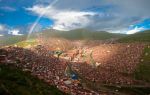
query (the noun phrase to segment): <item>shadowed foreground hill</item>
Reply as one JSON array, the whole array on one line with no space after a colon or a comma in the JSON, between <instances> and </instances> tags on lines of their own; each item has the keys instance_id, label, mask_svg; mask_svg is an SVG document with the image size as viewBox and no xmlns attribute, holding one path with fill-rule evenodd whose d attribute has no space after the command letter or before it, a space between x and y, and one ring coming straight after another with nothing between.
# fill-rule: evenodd
<instances>
[{"instance_id":1,"label":"shadowed foreground hill","mask_svg":"<svg viewBox=\"0 0 150 95\"><path fill-rule=\"evenodd\" d=\"M44 82L43 81L36 78L32 76L27 72L24 72L14 66L10 65L5 65L0 64L0 77L1 75L0 80L0 95L66 95L66 94L58 90L56 87L52 86L49 85Z\"/></svg>"},{"instance_id":2,"label":"shadowed foreground hill","mask_svg":"<svg viewBox=\"0 0 150 95\"><path fill-rule=\"evenodd\" d=\"M117 41L122 42L150 42L150 30L146 30L148 31L145 31L133 34L130 35L122 38Z\"/></svg>"}]
</instances>

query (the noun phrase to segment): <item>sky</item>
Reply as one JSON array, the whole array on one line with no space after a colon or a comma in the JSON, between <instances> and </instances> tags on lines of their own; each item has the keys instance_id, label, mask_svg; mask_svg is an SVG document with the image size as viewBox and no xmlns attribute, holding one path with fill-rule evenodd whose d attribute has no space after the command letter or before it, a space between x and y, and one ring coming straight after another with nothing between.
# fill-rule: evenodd
<instances>
[{"instance_id":1,"label":"sky","mask_svg":"<svg viewBox=\"0 0 150 95\"><path fill-rule=\"evenodd\" d=\"M97 31L106 31L114 33L119 33L132 34L141 31L150 29L150 13L149 9L150 9L149 3L150 5L150 0L0 0L0 37L4 34L21 35L26 33L30 33L36 31L42 31L43 29L47 29L51 28L53 29L66 31L76 29L82 28L89 29Z\"/></svg>"}]
</instances>

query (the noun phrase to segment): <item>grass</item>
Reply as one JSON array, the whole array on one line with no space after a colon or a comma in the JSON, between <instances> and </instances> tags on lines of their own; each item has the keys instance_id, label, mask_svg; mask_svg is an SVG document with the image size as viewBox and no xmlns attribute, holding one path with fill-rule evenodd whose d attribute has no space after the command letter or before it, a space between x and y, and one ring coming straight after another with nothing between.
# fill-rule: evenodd
<instances>
[{"instance_id":1,"label":"grass","mask_svg":"<svg viewBox=\"0 0 150 95\"><path fill-rule=\"evenodd\" d=\"M99 31L92 31L83 29L79 29L67 31L60 31L49 29L51 30L46 30L42 32L40 32L32 33L30 36L31 39L33 39L37 38L38 35L40 35L46 38L64 38L70 40L105 40L113 38L120 38L125 36L127 35L121 34L115 34L102 31L98 32ZM23 46L24 48L24 45L26 46L25 42L24 44L20 43L19 42L25 41L26 40L28 35L24 34L26 35L16 36L12 36L12 35L0 37L0 46L3 46L12 45L16 43L19 43L19 45Z\"/></svg>"},{"instance_id":2,"label":"grass","mask_svg":"<svg viewBox=\"0 0 150 95\"><path fill-rule=\"evenodd\" d=\"M142 55L141 61L135 72L135 78L141 80L148 82L150 82L150 45L148 46L144 49L143 57Z\"/></svg>"},{"instance_id":3,"label":"grass","mask_svg":"<svg viewBox=\"0 0 150 95\"><path fill-rule=\"evenodd\" d=\"M7 65L8 66L0 64L0 95L66 95L66 94L58 90L56 87L52 86L51 86L47 84L41 80L40 80L35 77L31 76L29 72L24 72L17 68L13 66Z\"/></svg>"},{"instance_id":4,"label":"grass","mask_svg":"<svg viewBox=\"0 0 150 95\"><path fill-rule=\"evenodd\" d=\"M108 86L103 86L106 87L108 89L109 89L114 92L115 92L120 95L123 95L121 94L126 95L149 95L150 91L150 87L122 87L118 86L120 87L112 86L106 85Z\"/></svg>"},{"instance_id":5,"label":"grass","mask_svg":"<svg viewBox=\"0 0 150 95\"><path fill-rule=\"evenodd\" d=\"M118 42L150 42L150 30L146 30L148 31L145 31L133 34L123 37L118 40Z\"/></svg>"},{"instance_id":6,"label":"grass","mask_svg":"<svg viewBox=\"0 0 150 95\"><path fill-rule=\"evenodd\" d=\"M47 30L43 32L42 33L43 36L46 37L57 37L64 38L70 40L104 40L114 38L118 38L126 36L127 35L121 34L116 34L110 33L103 31L92 31L84 29L74 29L76 30L64 31L49 30Z\"/></svg>"},{"instance_id":7,"label":"grass","mask_svg":"<svg viewBox=\"0 0 150 95\"><path fill-rule=\"evenodd\" d=\"M31 46L31 47L38 44L36 40L37 39L32 39L24 41L23 41L13 44L16 45L19 47L25 48L26 47Z\"/></svg>"},{"instance_id":8,"label":"grass","mask_svg":"<svg viewBox=\"0 0 150 95\"><path fill-rule=\"evenodd\" d=\"M11 45L19 42L22 41L26 40L26 36L22 35L23 36L10 36L0 37L0 46L2 46Z\"/></svg>"}]
</instances>

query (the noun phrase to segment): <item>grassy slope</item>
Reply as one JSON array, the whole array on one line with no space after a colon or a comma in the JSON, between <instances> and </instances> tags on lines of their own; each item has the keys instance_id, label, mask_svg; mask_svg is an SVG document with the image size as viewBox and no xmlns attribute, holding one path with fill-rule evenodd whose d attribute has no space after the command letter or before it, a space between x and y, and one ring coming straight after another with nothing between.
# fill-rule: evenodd
<instances>
[{"instance_id":1,"label":"grassy slope","mask_svg":"<svg viewBox=\"0 0 150 95\"><path fill-rule=\"evenodd\" d=\"M103 87L107 87L105 88L109 89L114 92L116 92L116 94L121 95L149 95L150 91L150 87L131 87L133 86L129 87L131 86L127 87L122 87L116 86L112 86L111 86L108 85ZM119 91L116 91L117 90Z\"/></svg>"},{"instance_id":2,"label":"grassy slope","mask_svg":"<svg viewBox=\"0 0 150 95\"><path fill-rule=\"evenodd\" d=\"M32 39L24 41L23 41L13 44L23 48L25 48L29 46L31 47L38 44L39 43L35 40L37 39Z\"/></svg>"},{"instance_id":3,"label":"grassy slope","mask_svg":"<svg viewBox=\"0 0 150 95\"><path fill-rule=\"evenodd\" d=\"M93 40L103 40L113 38L118 38L126 36L122 34L114 34L102 31L97 32L95 31L91 31L83 29L77 29L75 30L67 31L63 31L49 30L44 31L43 34L45 37L60 37L72 40L80 40L84 39Z\"/></svg>"},{"instance_id":4,"label":"grassy slope","mask_svg":"<svg viewBox=\"0 0 150 95\"><path fill-rule=\"evenodd\" d=\"M150 42L150 30L145 31L134 34L132 34L128 36L122 38L117 41L122 42Z\"/></svg>"},{"instance_id":5,"label":"grassy slope","mask_svg":"<svg viewBox=\"0 0 150 95\"><path fill-rule=\"evenodd\" d=\"M38 36L36 35L41 35L41 34L45 37L49 37L48 38L53 37L57 37L60 38L58 37L62 38L60 37L65 38L71 40L83 40L83 39L87 40L85 39L90 40L104 40L114 38L118 38L126 36L122 34L113 34L106 32L103 31L99 32L91 31L83 29L79 29L68 31L60 31L49 29L51 30L46 30L41 33L41 32L39 33L40 32L36 33L32 33L30 37L32 39L36 38ZM0 46L2 46L11 45L19 42L24 41L27 39L27 35L24 35L20 36L10 36L0 37Z\"/></svg>"},{"instance_id":6,"label":"grassy slope","mask_svg":"<svg viewBox=\"0 0 150 95\"><path fill-rule=\"evenodd\" d=\"M30 73L24 72L23 72L19 69L16 68L16 67L5 65L0 64L0 77L1 75L0 80L0 95L64 95L66 94L60 91L55 87L54 86L50 86L41 80L38 79L30 75Z\"/></svg>"},{"instance_id":7,"label":"grassy slope","mask_svg":"<svg viewBox=\"0 0 150 95\"><path fill-rule=\"evenodd\" d=\"M0 46L4 46L9 45L22 41L26 40L26 35L21 35L23 36L10 36L0 37Z\"/></svg>"},{"instance_id":8,"label":"grassy slope","mask_svg":"<svg viewBox=\"0 0 150 95\"><path fill-rule=\"evenodd\" d=\"M137 41L144 42L150 42L150 30L149 30L142 32L127 36L122 34L114 34L102 31L100 32L91 31L83 29L79 29L68 31L60 31L49 29L51 30L46 30L42 32L42 35L44 35L44 37L60 37L72 40L80 40L84 39L93 40L104 40L112 38L121 38L117 41L122 42L133 42ZM15 43L19 43L18 42L26 40L27 36L28 35L24 35L22 36L12 36L0 37L0 46L10 45ZM35 33L31 34L31 37L33 38L37 37L35 36L41 34L39 33Z\"/></svg>"}]
</instances>

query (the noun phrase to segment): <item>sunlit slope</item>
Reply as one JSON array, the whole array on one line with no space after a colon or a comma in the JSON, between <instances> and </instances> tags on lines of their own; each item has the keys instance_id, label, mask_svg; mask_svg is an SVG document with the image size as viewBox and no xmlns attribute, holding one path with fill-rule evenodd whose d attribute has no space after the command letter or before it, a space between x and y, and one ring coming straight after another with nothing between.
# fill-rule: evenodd
<instances>
[{"instance_id":1,"label":"sunlit slope","mask_svg":"<svg viewBox=\"0 0 150 95\"><path fill-rule=\"evenodd\" d=\"M150 30L146 30L148 31L145 31L133 34L130 35L122 38L117 41L122 42L150 42Z\"/></svg>"},{"instance_id":2,"label":"sunlit slope","mask_svg":"<svg viewBox=\"0 0 150 95\"><path fill-rule=\"evenodd\" d=\"M36 37L37 39L37 34L40 34L38 33L33 33L29 36L29 38L27 34L23 35L8 35L0 37L0 47L3 46L7 46L16 44L22 47L23 46L25 46L35 43Z\"/></svg>"},{"instance_id":3,"label":"sunlit slope","mask_svg":"<svg viewBox=\"0 0 150 95\"><path fill-rule=\"evenodd\" d=\"M31 39L27 40L21 41L12 45L12 46L16 46L24 48L28 48L33 47L37 45L38 45L38 43L36 39Z\"/></svg>"},{"instance_id":4,"label":"sunlit slope","mask_svg":"<svg viewBox=\"0 0 150 95\"><path fill-rule=\"evenodd\" d=\"M6 36L0 37L0 46L12 45L12 44L22 41L26 40L26 37L28 36L24 35L20 36L16 36L8 35L10 36Z\"/></svg>"},{"instance_id":5,"label":"sunlit slope","mask_svg":"<svg viewBox=\"0 0 150 95\"><path fill-rule=\"evenodd\" d=\"M84 29L79 29L68 31L59 31L51 29L47 30L46 30L42 32L42 36L43 35L46 37L60 37L65 38L71 40L87 40L85 39L92 40L104 40L114 38L120 38L126 36L123 34L116 34L110 33L103 31L92 31Z\"/></svg>"}]
</instances>

